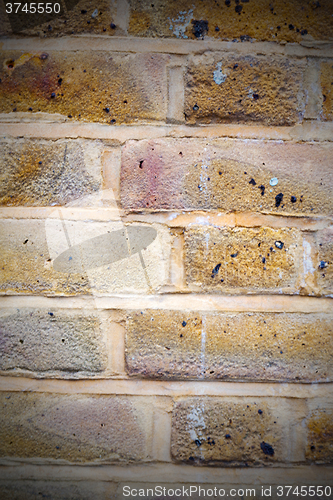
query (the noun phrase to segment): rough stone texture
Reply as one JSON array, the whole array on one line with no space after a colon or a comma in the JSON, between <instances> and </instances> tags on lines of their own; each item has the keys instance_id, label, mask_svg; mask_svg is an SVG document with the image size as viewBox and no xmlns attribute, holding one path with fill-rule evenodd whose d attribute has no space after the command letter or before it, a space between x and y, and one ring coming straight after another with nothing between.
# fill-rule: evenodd
<instances>
[{"instance_id":1,"label":"rough stone texture","mask_svg":"<svg viewBox=\"0 0 333 500\"><path fill-rule=\"evenodd\" d=\"M126 209L170 209L219 209L225 211L246 211L268 213L333 215L333 202L332 198L333 182L330 159L333 154L332 144L309 144L284 143L276 141L234 140L226 139L212 140L190 139L160 139L156 140L128 141L122 149L121 194L122 206ZM271 187L270 181L275 178L279 182ZM282 200L278 204L276 196L283 194Z\"/></svg>"},{"instance_id":2,"label":"rough stone texture","mask_svg":"<svg viewBox=\"0 0 333 500\"><path fill-rule=\"evenodd\" d=\"M0 204L9 206L18 205L35 206L64 205L72 201L98 192L102 188L101 161L102 145L91 141L76 141L64 140L52 141L21 139L1 140L0 145L2 153L0 161Z\"/></svg>"},{"instance_id":3,"label":"rough stone texture","mask_svg":"<svg viewBox=\"0 0 333 500\"><path fill-rule=\"evenodd\" d=\"M307 461L323 463L333 463L333 413L332 408L319 408L312 411L307 421L307 436L306 457Z\"/></svg>"},{"instance_id":4,"label":"rough stone texture","mask_svg":"<svg viewBox=\"0 0 333 500\"><path fill-rule=\"evenodd\" d=\"M272 229L264 227L257 229L238 228L232 229L221 229L209 227L186 228L185 235L185 268L187 283L191 285L197 285L200 289L215 292L256 292L295 293L298 268L297 247L300 247L300 235L297 230L289 229Z\"/></svg>"},{"instance_id":5,"label":"rough stone texture","mask_svg":"<svg viewBox=\"0 0 333 500\"><path fill-rule=\"evenodd\" d=\"M106 396L64 395L33 393L10 393L2 392L0 396L1 427L0 432L0 457L60 459L70 462L87 462L91 461L106 462L123 462L140 461L148 459L151 427L151 416L145 405L149 405L149 398L144 400L138 398Z\"/></svg>"},{"instance_id":6,"label":"rough stone texture","mask_svg":"<svg viewBox=\"0 0 333 500\"><path fill-rule=\"evenodd\" d=\"M302 88L305 65L304 60L294 61L283 57L261 56L229 56L217 53L208 53L201 56L194 56L189 64L185 79L185 109L186 121L190 124L200 123L259 122L269 125L291 125L301 120L304 113L304 96Z\"/></svg>"},{"instance_id":7,"label":"rough stone texture","mask_svg":"<svg viewBox=\"0 0 333 500\"><path fill-rule=\"evenodd\" d=\"M1 310L0 317L0 330L1 334L0 351L0 370L15 370L20 369L38 372L60 371L64 377L70 377L77 372L100 372L106 368L107 360L106 346L100 330L100 320L92 314L85 314L81 311L49 310L27 309L13 310Z\"/></svg>"},{"instance_id":8,"label":"rough stone texture","mask_svg":"<svg viewBox=\"0 0 333 500\"><path fill-rule=\"evenodd\" d=\"M307 38L307 34L312 35L308 39L329 40L333 38L332 20L333 8L332 4L329 0L305 2L301 0L295 0L288 2L277 0L270 2L263 0L253 0L238 2L231 2L209 0L204 2L196 0L156 0L152 4L151 0L131 0L131 9L129 31L131 35L150 37L171 37L197 39L212 38L223 40L259 40L299 42Z\"/></svg>"},{"instance_id":9,"label":"rough stone texture","mask_svg":"<svg viewBox=\"0 0 333 500\"><path fill-rule=\"evenodd\" d=\"M104 34L109 36L116 35L122 35L123 31L118 28L114 23L116 12L115 4L107 0L99 0L98 5L98 16L91 17L95 14L96 4L90 0L65 0L65 2L60 2L61 8L59 14L46 15L23 13L19 12L15 15L9 15L4 11L0 21L0 35L13 34L24 36L38 35L42 38L62 35L85 34L96 34L100 35Z\"/></svg>"},{"instance_id":10,"label":"rough stone texture","mask_svg":"<svg viewBox=\"0 0 333 500\"><path fill-rule=\"evenodd\" d=\"M323 97L323 101L322 116L324 120L333 120L333 61L328 62L323 62L321 65L321 75L320 73L321 81L321 85Z\"/></svg>"},{"instance_id":11,"label":"rough stone texture","mask_svg":"<svg viewBox=\"0 0 333 500\"><path fill-rule=\"evenodd\" d=\"M54 500L104 500L113 498L116 490L116 484L107 482L91 481L67 481L58 479L57 481L47 480L0 480L1 500L35 500L38 498L44 498Z\"/></svg>"},{"instance_id":12,"label":"rough stone texture","mask_svg":"<svg viewBox=\"0 0 333 500\"><path fill-rule=\"evenodd\" d=\"M166 115L166 75L165 66L170 56L159 54L133 54L91 51L73 52L62 52L50 51L42 53L24 53L17 51L2 51L0 59L0 111L6 113L14 111L21 112L35 112L57 113L76 120L113 124L143 121L165 120Z\"/></svg>"},{"instance_id":13,"label":"rough stone texture","mask_svg":"<svg viewBox=\"0 0 333 500\"><path fill-rule=\"evenodd\" d=\"M194 464L218 464L232 466L241 463L250 463L256 465L283 461L286 451L284 446L285 436L288 432L282 425L283 419L282 411L287 411L282 401L278 407L264 398L228 398L198 397L179 400L174 406L172 421L171 454L174 460Z\"/></svg>"},{"instance_id":14,"label":"rough stone texture","mask_svg":"<svg viewBox=\"0 0 333 500\"><path fill-rule=\"evenodd\" d=\"M305 314L212 313L148 310L141 312L133 311L128 315L126 333L126 362L129 374L152 378L175 379L215 379L280 381L325 382L333 380L333 317L329 315Z\"/></svg>"},{"instance_id":15,"label":"rough stone texture","mask_svg":"<svg viewBox=\"0 0 333 500\"><path fill-rule=\"evenodd\" d=\"M134 251L129 254L124 226L120 221L103 223L88 221L73 221L63 220L56 209L54 216L44 220L1 220L0 225L1 238L0 243L1 264L0 269L0 290L7 293L20 293L58 295L88 294L117 292L150 293L159 288L167 281L170 243L168 230L143 224L126 226L128 232L137 229L139 239L134 242ZM155 238L140 239L140 234L146 235L147 231ZM139 254L140 248L145 268L143 267Z\"/></svg>"},{"instance_id":16,"label":"rough stone texture","mask_svg":"<svg viewBox=\"0 0 333 500\"><path fill-rule=\"evenodd\" d=\"M317 236L318 252L318 258L316 271L317 279L318 284L323 293L328 294L333 294L333 226L319 232Z\"/></svg>"}]
</instances>

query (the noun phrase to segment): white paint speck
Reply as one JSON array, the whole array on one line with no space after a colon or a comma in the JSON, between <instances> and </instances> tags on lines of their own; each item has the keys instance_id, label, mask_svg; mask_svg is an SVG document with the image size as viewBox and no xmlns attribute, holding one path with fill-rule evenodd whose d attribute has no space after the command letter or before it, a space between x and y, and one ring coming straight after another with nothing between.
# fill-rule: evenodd
<instances>
[{"instance_id":1,"label":"white paint speck","mask_svg":"<svg viewBox=\"0 0 333 500\"><path fill-rule=\"evenodd\" d=\"M91 16L94 20L98 15L98 9L96 8L93 12Z\"/></svg>"},{"instance_id":2,"label":"white paint speck","mask_svg":"<svg viewBox=\"0 0 333 500\"><path fill-rule=\"evenodd\" d=\"M313 266L312 260L311 257L311 246L309 242L307 240L303 239L303 250L304 248L303 257L303 263L304 275L306 275L310 273L313 274L315 270Z\"/></svg>"},{"instance_id":3,"label":"white paint speck","mask_svg":"<svg viewBox=\"0 0 333 500\"><path fill-rule=\"evenodd\" d=\"M170 26L169 28L177 38L181 38L185 39L189 37L185 34L185 32L191 21L193 17L193 9L191 9L187 12L188 11L181 11L179 12L179 16L177 18L173 19L168 18L170 22Z\"/></svg>"},{"instance_id":4,"label":"white paint speck","mask_svg":"<svg viewBox=\"0 0 333 500\"><path fill-rule=\"evenodd\" d=\"M275 177L273 177L269 182L271 186L276 186L278 183L278 179Z\"/></svg>"},{"instance_id":5,"label":"white paint speck","mask_svg":"<svg viewBox=\"0 0 333 500\"><path fill-rule=\"evenodd\" d=\"M221 85L219 84L224 83L227 77L227 74L224 74L222 71L222 62L218 62L216 66L217 69L215 70L213 74L213 78L216 84Z\"/></svg>"}]
</instances>

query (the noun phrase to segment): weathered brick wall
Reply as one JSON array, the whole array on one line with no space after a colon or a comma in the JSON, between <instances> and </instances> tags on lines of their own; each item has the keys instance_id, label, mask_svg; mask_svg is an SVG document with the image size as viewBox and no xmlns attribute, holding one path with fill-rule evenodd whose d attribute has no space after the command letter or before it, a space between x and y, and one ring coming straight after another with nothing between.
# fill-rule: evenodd
<instances>
[{"instance_id":1,"label":"weathered brick wall","mask_svg":"<svg viewBox=\"0 0 333 500\"><path fill-rule=\"evenodd\" d=\"M124 0L95 2L82 0L75 4L67 1L64 15L18 31L0 4L1 61L0 66L0 224L1 228L0 397L0 497L6 499L122 499L124 484L136 489L160 484L174 489L182 485L231 488L255 487L259 498L262 485L333 485L333 197L333 97L333 5L332 1L230 0L222 1Z\"/></svg>"}]
</instances>

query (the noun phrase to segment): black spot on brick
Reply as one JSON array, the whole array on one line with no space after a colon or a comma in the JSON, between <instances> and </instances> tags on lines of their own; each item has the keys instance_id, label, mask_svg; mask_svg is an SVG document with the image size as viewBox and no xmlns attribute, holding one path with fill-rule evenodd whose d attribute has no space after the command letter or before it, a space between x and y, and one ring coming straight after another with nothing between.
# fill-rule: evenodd
<instances>
[{"instance_id":1,"label":"black spot on brick","mask_svg":"<svg viewBox=\"0 0 333 500\"><path fill-rule=\"evenodd\" d=\"M283 197L283 193L280 193L276 195L275 200L275 206L278 207L279 207L282 201Z\"/></svg>"},{"instance_id":2,"label":"black spot on brick","mask_svg":"<svg viewBox=\"0 0 333 500\"><path fill-rule=\"evenodd\" d=\"M81 14L86 14L87 12L87 10L83 9L81 10Z\"/></svg>"},{"instance_id":3,"label":"black spot on brick","mask_svg":"<svg viewBox=\"0 0 333 500\"><path fill-rule=\"evenodd\" d=\"M265 186L261 185L260 184L259 188L261 191L261 195L263 196L265 192Z\"/></svg>"},{"instance_id":4,"label":"black spot on brick","mask_svg":"<svg viewBox=\"0 0 333 500\"><path fill-rule=\"evenodd\" d=\"M103 108L103 110L107 113L109 113L110 109L109 111L109 108L105 107L107 108Z\"/></svg>"},{"instance_id":5,"label":"black spot on brick","mask_svg":"<svg viewBox=\"0 0 333 500\"><path fill-rule=\"evenodd\" d=\"M196 103L193 107L193 110L196 111L200 108L199 107Z\"/></svg>"},{"instance_id":6,"label":"black spot on brick","mask_svg":"<svg viewBox=\"0 0 333 500\"><path fill-rule=\"evenodd\" d=\"M260 415L264 413L263 412L260 408L258 411L258 415L259 413Z\"/></svg>"},{"instance_id":7,"label":"black spot on brick","mask_svg":"<svg viewBox=\"0 0 333 500\"><path fill-rule=\"evenodd\" d=\"M215 32L219 32L220 30L220 29L217 25L215 28Z\"/></svg>"},{"instance_id":8,"label":"black spot on brick","mask_svg":"<svg viewBox=\"0 0 333 500\"><path fill-rule=\"evenodd\" d=\"M202 443L201 442L198 438L197 440L196 438L195 443L197 446L198 447L200 447Z\"/></svg>"},{"instance_id":9,"label":"black spot on brick","mask_svg":"<svg viewBox=\"0 0 333 500\"><path fill-rule=\"evenodd\" d=\"M263 441L260 445L260 446L262 450L265 455L273 456L274 455L274 451L273 447L269 444Z\"/></svg>"},{"instance_id":10,"label":"black spot on brick","mask_svg":"<svg viewBox=\"0 0 333 500\"><path fill-rule=\"evenodd\" d=\"M289 30L294 30L294 26L291 24L289 24Z\"/></svg>"},{"instance_id":11,"label":"black spot on brick","mask_svg":"<svg viewBox=\"0 0 333 500\"><path fill-rule=\"evenodd\" d=\"M64 79L60 78L58 80L58 84L61 85L61 84L63 80Z\"/></svg>"},{"instance_id":12,"label":"black spot on brick","mask_svg":"<svg viewBox=\"0 0 333 500\"><path fill-rule=\"evenodd\" d=\"M323 261L321 261L319 265L319 268L322 269L326 268L327 266L327 262Z\"/></svg>"},{"instance_id":13,"label":"black spot on brick","mask_svg":"<svg viewBox=\"0 0 333 500\"><path fill-rule=\"evenodd\" d=\"M291 203L295 203L297 200L298 199L294 196L291 196Z\"/></svg>"},{"instance_id":14,"label":"black spot on brick","mask_svg":"<svg viewBox=\"0 0 333 500\"><path fill-rule=\"evenodd\" d=\"M204 20L192 20L193 28L192 27L192 32L196 38L203 38L206 33L207 35L208 31L208 21Z\"/></svg>"},{"instance_id":15,"label":"black spot on brick","mask_svg":"<svg viewBox=\"0 0 333 500\"><path fill-rule=\"evenodd\" d=\"M139 163L139 168L142 169L143 168L143 164L144 160L141 160Z\"/></svg>"},{"instance_id":16,"label":"black spot on brick","mask_svg":"<svg viewBox=\"0 0 333 500\"><path fill-rule=\"evenodd\" d=\"M308 33L306 29L302 29L304 30L301 30L301 35L304 35L302 36L307 35L307 33Z\"/></svg>"},{"instance_id":17,"label":"black spot on brick","mask_svg":"<svg viewBox=\"0 0 333 500\"><path fill-rule=\"evenodd\" d=\"M182 323L183 328L184 327L185 327L187 323L184 321Z\"/></svg>"},{"instance_id":18,"label":"black spot on brick","mask_svg":"<svg viewBox=\"0 0 333 500\"><path fill-rule=\"evenodd\" d=\"M231 3L231 0L225 0L225 5L228 7L230 7Z\"/></svg>"},{"instance_id":19,"label":"black spot on brick","mask_svg":"<svg viewBox=\"0 0 333 500\"><path fill-rule=\"evenodd\" d=\"M211 277L214 278L218 273L221 266L221 263L219 263L219 265L218 263L212 271L212 273Z\"/></svg>"},{"instance_id":20,"label":"black spot on brick","mask_svg":"<svg viewBox=\"0 0 333 500\"><path fill-rule=\"evenodd\" d=\"M47 313L52 317L53 315L54 317L54 313L50 312Z\"/></svg>"},{"instance_id":21,"label":"black spot on brick","mask_svg":"<svg viewBox=\"0 0 333 500\"><path fill-rule=\"evenodd\" d=\"M236 253L232 254L231 255L232 259L233 258L237 257L238 253L237 251Z\"/></svg>"},{"instance_id":22,"label":"black spot on brick","mask_svg":"<svg viewBox=\"0 0 333 500\"><path fill-rule=\"evenodd\" d=\"M240 14L243 8L243 6L241 5L236 5L235 10L236 13Z\"/></svg>"},{"instance_id":23,"label":"black spot on brick","mask_svg":"<svg viewBox=\"0 0 333 500\"><path fill-rule=\"evenodd\" d=\"M56 96L56 95L53 91L51 94L51 98L55 98Z\"/></svg>"},{"instance_id":24,"label":"black spot on brick","mask_svg":"<svg viewBox=\"0 0 333 500\"><path fill-rule=\"evenodd\" d=\"M254 187L256 184L256 183L254 179L252 177L251 180L250 179L249 184L253 185Z\"/></svg>"},{"instance_id":25,"label":"black spot on brick","mask_svg":"<svg viewBox=\"0 0 333 500\"><path fill-rule=\"evenodd\" d=\"M116 29L116 25L113 23L111 23L110 26L111 29Z\"/></svg>"},{"instance_id":26,"label":"black spot on brick","mask_svg":"<svg viewBox=\"0 0 333 500\"><path fill-rule=\"evenodd\" d=\"M253 98L254 100L258 100L259 99L259 95L257 94L253 94Z\"/></svg>"},{"instance_id":27,"label":"black spot on brick","mask_svg":"<svg viewBox=\"0 0 333 500\"><path fill-rule=\"evenodd\" d=\"M231 439L231 435L230 434L226 434L225 437L227 439Z\"/></svg>"}]
</instances>

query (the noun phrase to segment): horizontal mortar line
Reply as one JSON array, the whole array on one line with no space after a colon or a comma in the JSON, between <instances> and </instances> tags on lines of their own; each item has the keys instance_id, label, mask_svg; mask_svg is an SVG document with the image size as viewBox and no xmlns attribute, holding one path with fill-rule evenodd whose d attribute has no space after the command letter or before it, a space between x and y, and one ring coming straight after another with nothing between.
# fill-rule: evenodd
<instances>
[{"instance_id":1,"label":"horizontal mortar line","mask_svg":"<svg viewBox=\"0 0 333 500\"><path fill-rule=\"evenodd\" d=\"M333 219L329 217L317 216L302 214L297 215L285 214L268 214L256 212L243 212L227 213L216 210L205 211L197 210L172 210L133 212L115 207L101 207L97 206L79 207L62 206L34 207L19 206L17 207L0 207L0 220L12 219L16 220L23 219L35 220L60 219L59 210L63 219L75 221L88 221L134 223L163 224L172 227L184 227L194 225L198 226L233 227L260 227L264 226L281 228L289 227L315 231L328 227L333 224Z\"/></svg>"},{"instance_id":2,"label":"horizontal mortar line","mask_svg":"<svg viewBox=\"0 0 333 500\"><path fill-rule=\"evenodd\" d=\"M310 121L292 126L274 126L235 124L202 125L196 126L164 124L119 125L110 125L99 123L86 123L70 121L61 115L42 114L40 121L37 116L32 119L30 113L0 113L0 136L54 139L65 138L108 139L123 143L128 140L154 139L167 137L174 138L196 138L211 139L224 137L238 139L271 140L321 142L333 140L333 122L326 122Z\"/></svg>"},{"instance_id":3,"label":"horizontal mortar line","mask_svg":"<svg viewBox=\"0 0 333 500\"><path fill-rule=\"evenodd\" d=\"M136 483L153 483L162 485L169 483L173 486L177 483L182 484L195 483L215 485L232 485L245 487L254 486L258 496L262 485L282 485L298 483L303 485L320 484L326 485L332 482L327 479L333 477L333 467L320 465L302 466L286 466L282 464L270 468L232 467L210 467L204 466L198 467L187 465L167 463L159 463L131 465L64 465L59 465L59 461L54 460L48 465L43 465L41 460L28 459L24 460L2 459L0 463L5 465L0 465L0 478L11 480L37 480L50 481L54 480L73 481L96 481Z\"/></svg>"},{"instance_id":4,"label":"horizontal mortar line","mask_svg":"<svg viewBox=\"0 0 333 500\"><path fill-rule=\"evenodd\" d=\"M242 295L228 296L207 294L185 293L174 293L176 294L146 295L137 294L102 296L95 294L91 296L45 297L29 295L2 295L0 299L1 308L55 308L93 310L134 310L153 309L191 311L236 312L296 313L318 313L333 314L333 298L323 298L299 296L264 295Z\"/></svg>"},{"instance_id":5,"label":"horizontal mortar line","mask_svg":"<svg viewBox=\"0 0 333 500\"><path fill-rule=\"evenodd\" d=\"M183 397L188 396L265 397L277 397L300 398L333 397L333 383L311 384L296 383L234 382L210 381L175 381L141 380L137 379L129 380L124 379L74 380L39 379L11 376L0 376L0 392L35 392L40 393L118 395Z\"/></svg>"},{"instance_id":6,"label":"horizontal mortar line","mask_svg":"<svg viewBox=\"0 0 333 500\"><path fill-rule=\"evenodd\" d=\"M48 51L82 51L82 47L87 47L93 51L106 51L143 53L152 52L183 55L201 53L207 51L217 51L249 55L282 55L292 57L304 57L308 56L323 57L332 57L333 49L333 42L329 41L281 44L276 42L249 42L217 41L212 39L198 40L190 40L166 38L155 38L151 39L141 37L88 35L67 36L56 38L40 38L36 37L26 38L0 38L0 50Z\"/></svg>"}]
</instances>

